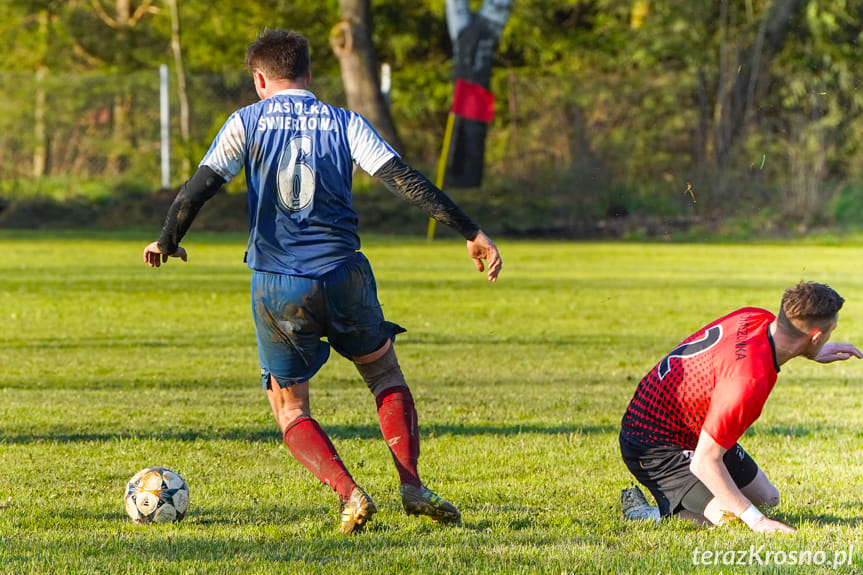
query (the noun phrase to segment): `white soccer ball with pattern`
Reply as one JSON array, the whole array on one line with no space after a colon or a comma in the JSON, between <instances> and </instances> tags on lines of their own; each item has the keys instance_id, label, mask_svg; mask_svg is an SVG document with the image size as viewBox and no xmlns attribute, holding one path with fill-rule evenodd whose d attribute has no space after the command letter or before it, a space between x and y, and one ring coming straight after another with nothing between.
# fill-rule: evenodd
<instances>
[{"instance_id":1,"label":"white soccer ball with pattern","mask_svg":"<svg viewBox=\"0 0 863 575\"><path fill-rule=\"evenodd\" d=\"M175 471L162 467L149 467L138 472L128 482L124 498L126 511L133 521L140 524L177 522L183 519L189 504L189 488L185 480Z\"/></svg>"}]
</instances>

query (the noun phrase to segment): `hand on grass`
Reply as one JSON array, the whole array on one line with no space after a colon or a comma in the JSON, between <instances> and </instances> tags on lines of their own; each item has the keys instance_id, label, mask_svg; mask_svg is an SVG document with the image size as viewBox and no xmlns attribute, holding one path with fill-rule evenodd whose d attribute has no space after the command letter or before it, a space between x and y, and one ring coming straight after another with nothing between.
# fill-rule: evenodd
<instances>
[{"instance_id":1,"label":"hand on grass","mask_svg":"<svg viewBox=\"0 0 863 575\"><path fill-rule=\"evenodd\" d=\"M778 521L769 518L764 515L751 525L751 531L762 533L795 533L797 532L796 528L787 525Z\"/></svg>"},{"instance_id":2,"label":"hand on grass","mask_svg":"<svg viewBox=\"0 0 863 575\"><path fill-rule=\"evenodd\" d=\"M496 245L486 234L480 231L474 239L467 241L467 248L469 256L473 259L477 270L481 272L487 268L487 276L489 281L496 282L502 266L502 261Z\"/></svg>"},{"instance_id":3,"label":"hand on grass","mask_svg":"<svg viewBox=\"0 0 863 575\"><path fill-rule=\"evenodd\" d=\"M158 242L154 241L145 247L143 254L143 260L151 267L160 267L161 263L167 262L169 257L178 257L183 261L187 261L187 253L185 249L178 246L177 250L171 254L164 254L158 246Z\"/></svg>"}]
</instances>

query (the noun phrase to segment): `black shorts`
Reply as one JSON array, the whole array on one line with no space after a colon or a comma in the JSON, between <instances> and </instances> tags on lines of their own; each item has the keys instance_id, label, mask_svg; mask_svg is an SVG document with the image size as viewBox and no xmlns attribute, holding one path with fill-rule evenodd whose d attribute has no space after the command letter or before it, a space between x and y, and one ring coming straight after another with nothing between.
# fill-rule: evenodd
<instances>
[{"instance_id":1,"label":"black shorts","mask_svg":"<svg viewBox=\"0 0 863 575\"><path fill-rule=\"evenodd\" d=\"M621 452L624 462L636 479L648 489L655 498L662 516L667 516L683 509L683 502L685 497L687 510L701 514L713 495L691 471L689 467L693 451L682 450L678 447L664 446L645 447L628 441L621 432L619 439ZM736 485L741 489L755 480L759 466L739 444L735 444L723 457L723 461Z\"/></svg>"}]
</instances>

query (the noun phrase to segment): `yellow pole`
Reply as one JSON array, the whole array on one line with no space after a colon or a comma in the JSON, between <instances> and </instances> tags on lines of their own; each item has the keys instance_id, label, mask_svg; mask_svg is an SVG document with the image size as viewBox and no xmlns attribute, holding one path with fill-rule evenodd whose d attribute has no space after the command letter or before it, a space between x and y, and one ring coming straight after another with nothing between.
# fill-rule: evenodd
<instances>
[{"instance_id":1,"label":"yellow pole","mask_svg":"<svg viewBox=\"0 0 863 575\"><path fill-rule=\"evenodd\" d=\"M442 150L438 165L435 184L439 189L443 188L445 176L447 158L451 140L454 123L454 115L451 111L448 116L442 148ZM434 238L436 222L433 218L429 218L427 233L427 238L430 242Z\"/></svg>"}]
</instances>

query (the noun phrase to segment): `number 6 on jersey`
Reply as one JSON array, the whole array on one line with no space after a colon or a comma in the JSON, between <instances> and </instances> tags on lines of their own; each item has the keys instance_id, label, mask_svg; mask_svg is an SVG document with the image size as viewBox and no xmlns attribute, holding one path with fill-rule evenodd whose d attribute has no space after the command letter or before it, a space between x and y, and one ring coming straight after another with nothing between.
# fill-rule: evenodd
<instances>
[{"instance_id":1,"label":"number 6 on jersey","mask_svg":"<svg viewBox=\"0 0 863 575\"><path fill-rule=\"evenodd\" d=\"M298 136L290 140L283 154L279 165L278 182L278 193L281 205L290 212L298 212L305 208L311 203L315 186L315 174L313 168L307 161L312 152L312 139L307 136Z\"/></svg>"}]
</instances>

